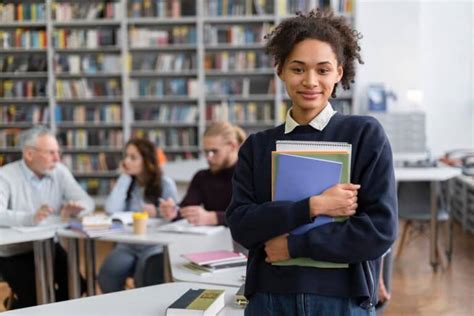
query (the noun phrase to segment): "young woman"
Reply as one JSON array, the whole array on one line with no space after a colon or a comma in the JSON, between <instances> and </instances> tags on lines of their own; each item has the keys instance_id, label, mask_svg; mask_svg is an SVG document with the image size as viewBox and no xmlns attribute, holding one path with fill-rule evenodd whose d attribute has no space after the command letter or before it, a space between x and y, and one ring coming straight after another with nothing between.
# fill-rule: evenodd
<instances>
[{"instance_id":1,"label":"young woman","mask_svg":"<svg viewBox=\"0 0 474 316\"><path fill-rule=\"evenodd\" d=\"M354 78L356 62L362 63L358 42L359 34L351 28L344 18L335 16L332 12L317 10L282 21L267 37L266 51L274 58L277 72L293 102L285 123L275 128L251 135L241 147L233 181L233 197L226 214L233 238L250 250L247 271L245 294L249 299L245 315L374 315L380 262L380 258L395 240L397 220L395 184L390 145L381 126L375 119L364 116L347 116L335 112L329 102L339 83L347 90ZM277 140L330 141L352 143L351 183L335 185L317 196L310 196L298 202L271 200L271 155ZM276 266L271 263L296 257L308 257L315 260L349 264L349 268L333 269L293 266ZM348 220L322 225L302 235L289 235L290 231L323 214L333 216L349 216Z\"/></svg>"},{"instance_id":2,"label":"young woman","mask_svg":"<svg viewBox=\"0 0 474 316\"><path fill-rule=\"evenodd\" d=\"M131 211L132 212L147 212L150 217L157 217L159 212L157 208L160 198L166 199L177 200L177 190L174 181L163 175L157 163L156 148L148 139L131 139L125 146L125 155L122 165L122 173L106 201L105 209L107 213ZM126 278L134 275L135 286L139 287L154 284L162 280L162 276L156 281L147 280L144 278L145 260L149 255L162 253L162 246L151 246L127 244L118 244L107 257L99 272L98 281L102 291L106 293L123 290Z\"/></svg>"}]
</instances>

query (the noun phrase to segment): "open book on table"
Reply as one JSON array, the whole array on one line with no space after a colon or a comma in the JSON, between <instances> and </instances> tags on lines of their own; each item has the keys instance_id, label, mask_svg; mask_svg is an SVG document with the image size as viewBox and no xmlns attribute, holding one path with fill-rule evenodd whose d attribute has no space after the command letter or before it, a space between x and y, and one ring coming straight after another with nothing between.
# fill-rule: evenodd
<instances>
[{"instance_id":1,"label":"open book on table","mask_svg":"<svg viewBox=\"0 0 474 316\"><path fill-rule=\"evenodd\" d=\"M217 226L197 226L189 223L186 219L183 219L178 221L167 224L161 226L156 230L164 232L181 233L190 234L207 235L211 235L223 230L225 227L221 225Z\"/></svg>"}]
</instances>

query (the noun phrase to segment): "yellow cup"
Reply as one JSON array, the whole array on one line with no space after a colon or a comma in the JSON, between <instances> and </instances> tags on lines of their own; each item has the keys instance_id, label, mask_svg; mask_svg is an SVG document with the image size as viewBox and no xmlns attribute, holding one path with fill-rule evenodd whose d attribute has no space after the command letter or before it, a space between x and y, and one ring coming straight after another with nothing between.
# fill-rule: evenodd
<instances>
[{"instance_id":1,"label":"yellow cup","mask_svg":"<svg viewBox=\"0 0 474 316\"><path fill-rule=\"evenodd\" d=\"M141 235L146 233L147 227L148 213L144 212L135 212L132 217L133 217L133 230L135 234L139 234Z\"/></svg>"}]
</instances>

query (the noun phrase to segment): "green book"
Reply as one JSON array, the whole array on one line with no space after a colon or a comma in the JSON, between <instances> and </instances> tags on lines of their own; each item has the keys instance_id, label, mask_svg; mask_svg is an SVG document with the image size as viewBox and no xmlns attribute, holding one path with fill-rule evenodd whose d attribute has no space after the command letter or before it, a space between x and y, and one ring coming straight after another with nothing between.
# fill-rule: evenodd
<instances>
[{"instance_id":1,"label":"green book","mask_svg":"<svg viewBox=\"0 0 474 316\"><path fill-rule=\"evenodd\" d=\"M313 142L302 141L277 141L277 151L272 153L272 197L274 197L277 178L277 172L281 155L287 155L300 156L327 161L332 161L342 163L342 168L340 176L339 183L350 183L350 177L351 149L351 144L341 143ZM273 265L284 266L297 266L321 268L347 268L350 266L345 263L340 263L317 261L310 258L300 257L302 258L293 258L284 261L273 263ZM312 223L296 229L300 231L307 231L316 227L327 223L344 221L348 217L339 217L335 218L327 216L318 216Z\"/></svg>"},{"instance_id":2,"label":"green book","mask_svg":"<svg viewBox=\"0 0 474 316\"><path fill-rule=\"evenodd\" d=\"M194 315L207 316L216 315L225 305L224 294L225 290L197 289L190 289L186 292L168 307L166 311L166 316L181 315Z\"/></svg>"}]
</instances>

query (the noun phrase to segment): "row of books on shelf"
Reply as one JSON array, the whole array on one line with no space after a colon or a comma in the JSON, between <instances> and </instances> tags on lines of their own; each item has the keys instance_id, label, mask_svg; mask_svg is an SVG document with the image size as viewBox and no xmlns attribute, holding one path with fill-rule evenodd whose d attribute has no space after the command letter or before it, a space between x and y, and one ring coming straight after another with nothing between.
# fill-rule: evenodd
<instances>
[{"instance_id":1,"label":"row of books on shelf","mask_svg":"<svg viewBox=\"0 0 474 316\"><path fill-rule=\"evenodd\" d=\"M104 147L121 149L124 143L123 134L123 130L99 129L92 129L88 130L82 129L77 129L73 130L67 129L69 130L60 130L58 133L58 139L60 144L65 148L86 149L91 146L97 146Z\"/></svg>"},{"instance_id":2,"label":"row of books on shelf","mask_svg":"<svg viewBox=\"0 0 474 316\"><path fill-rule=\"evenodd\" d=\"M13 162L17 160L21 159L21 153L19 152L17 153L12 153L4 154L0 154L0 167L8 163Z\"/></svg>"},{"instance_id":3,"label":"row of books on shelf","mask_svg":"<svg viewBox=\"0 0 474 316\"><path fill-rule=\"evenodd\" d=\"M246 78L206 79L205 86L205 90L207 95L238 95L246 97L253 94L266 94L271 95L275 93L274 81L273 77L260 78L256 77L254 78L250 78L246 77Z\"/></svg>"},{"instance_id":4,"label":"row of books on shelf","mask_svg":"<svg viewBox=\"0 0 474 316\"><path fill-rule=\"evenodd\" d=\"M42 97L46 96L46 87L47 83L43 80L33 80L29 79L27 80L0 80L0 98L10 98L25 97L29 98L34 97Z\"/></svg>"},{"instance_id":5,"label":"row of books on shelf","mask_svg":"<svg viewBox=\"0 0 474 316\"><path fill-rule=\"evenodd\" d=\"M21 130L17 128L7 128L3 129L0 129L0 148L10 148L17 147L19 144Z\"/></svg>"},{"instance_id":6,"label":"row of books on shelf","mask_svg":"<svg viewBox=\"0 0 474 316\"><path fill-rule=\"evenodd\" d=\"M207 70L216 70L225 71L234 70L238 71L243 70L250 70L262 68L267 69L272 67L271 60L268 55L263 52L257 51L221 51L223 52L206 53L204 61L204 68Z\"/></svg>"},{"instance_id":7,"label":"row of books on shelf","mask_svg":"<svg viewBox=\"0 0 474 316\"><path fill-rule=\"evenodd\" d=\"M180 128L158 129L154 128L150 129L134 128L132 132L133 136L141 138L147 138L157 146L162 147L177 148L181 147L191 147L198 146L197 132L197 128ZM185 148L182 150L186 150Z\"/></svg>"},{"instance_id":8,"label":"row of books on shelf","mask_svg":"<svg viewBox=\"0 0 474 316\"><path fill-rule=\"evenodd\" d=\"M161 105L153 106L140 107L134 109L134 121L152 121L158 123L197 123L198 115L198 109L196 105L178 104L159 104Z\"/></svg>"},{"instance_id":9,"label":"row of books on shelf","mask_svg":"<svg viewBox=\"0 0 474 316\"><path fill-rule=\"evenodd\" d=\"M53 18L57 21L65 21L67 22L76 19L88 20L105 19L120 19L122 15L122 6L119 1L115 1L110 1L79 2L53 2Z\"/></svg>"},{"instance_id":10,"label":"row of books on shelf","mask_svg":"<svg viewBox=\"0 0 474 316\"><path fill-rule=\"evenodd\" d=\"M115 186L116 179L93 178L89 178L85 179L81 178L77 179L79 184L89 195L94 196L107 196L112 191L114 184Z\"/></svg>"},{"instance_id":11,"label":"row of books on shelf","mask_svg":"<svg viewBox=\"0 0 474 316\"><path fill-rule=\"evenodd\" d=\"M45 3L12 2L10 3L0 3L0 23L14 22L19 21L46 21L46 7Z\"/></svg>"},{"instance_id":12,"label":"row of books on shelf","mask_svg":"<svg viewBox=\"0 0 474 316\"><path fill-rule=\"evenodd\" d=\"M76 80L56 80L56 96L59 98L91 98L95 96L121 96L121 85L119 79L108 79L104 80L98 79L87 79L84 78Z\"/></svg>"},{"instance_id":13,"label":"row of books on shelf","mask_svg":"<svg viewBox=\"0 0 474 316\"><path fill-rule=\"evenodd\" d=\"M76 105L70 106L57 104L55 110L55 120L59 123L64 121L66 122L83 123L87 122L102 123L122 123L122 109L121 105L116 104L104 105Z\"/></svg>"},{"instance_id":14,"label":"row of books on shelf","mask_svg":"<svg viewBox=\"0 0 474 316\"><path fill-rule=\"evenodd\" d=\"M0 31L0 48L4 49L21 48L46 48L47 44L47 35L46 30L21 28Z\"/></svg>"},{"instance_id":15,"label":"row of books on shelf","mask_svg":"<svg viewBox=\"0 0 474 316\"><path fill-rule=\"evenodd\" d=\"M271 23L262 23L260 22L256 24L242 25L214 25L206 24L204 27L204 43L209 45L224 44L238 45L239 44L246 44L263 43L264 37L271 30Z\"/></svg>"},{"instance_id":16,"label":"row of books on shelf","mask_svg":"<svg viewBox=\"0 0 474 316\"><path fill-rule=\"evenodd\" d=\"M113 46L120 47L120 30L117 28L84 29L69 29L63 28L61 29L55 29L53 32L52 42L54 47L59 49L70 48L87 48L92 49L107 46Z\"/></svg>"},{"instance_id":17,"label":"row of books on shelf","mask_svg":"<svg viewBox=\"0 0 474 316\"><path fill-rule=\"evenodd\" d=\"M47 58L46 54L32 54L10 55L6 54L4 55L0 55L0 72L37 72L47 72Z\"/></svg>"},{"instance_id":18,"label":"row of books on shelf","mask_svg":"<svg viewBox=\"0 0 474 316\"><path fill-rule=\"evenodd\" d=\"M84 173L103 172L117 170L122 156L114 153L110 154L100 153L98 154L76 154L78 155L66 154L62 155L62 161L69 169L79 173Z\"/></svg>"},{"instance_id":19,"label":"row of books on shelf","mask_svg":"<svg viewBox=\"0 0 474 316\"><path fill-rule=\"evenodd\" d=\"M45 106L30 104L27 105L12 105L0 106L0 123L6 124L11 123L30 123L34 124L41 123L47 123L49 119L49 107Z\"/></svg>"},{"instance_id":20,"label":"row of books on shelf","mask_svg":"<svg viewBox=\"0 0 474 316\"><path fill-rule=\"evenodd\" d=\"M54 70L58 73L69 73L73 74L86 73L90 74L97 73L118 72L121 61L120 55L99 53L100 54L54 54Z\"/></svg>"},{"instance_id":21,"label":"row of books on shelf","mask_svg":"<svg viewBox=\"0 0 474 316\"><path fill-rule=\"evenodd\" d=\"M196 2L193 0L129 0L128 3L128 16L133 18L150 17L159 17L163 18L168 17L175 18L185 16L196 16Z\"/></svg>"},{"instance_id":22,"label":"row of books on shelf","mask_svg":"<svg viewBox=\"0 0 474 316\"><path fill-rule=\"evenodd\" d=\"M268 122L273 122L273 104L267 102L263 103L251 102L244 103L240 102L226 102L224 101L220 103L208 104L206 106L206 121L210 121L227 120L236 123L245 123Z\"/></svg>"},{"instance_id":23,"label":"row of books on shelf","mask_svg":"<svg viewBox=\"0 0 474 316\"><path fill-rule=\"evenodd\" d=\"M274 10L273 0L236 0L232 1L224 0L205 0L205 14L208 16L233 16L252 15L273 14Z\"/></svg>"},{"instance_id":24,"label":"row of books on shelf","mask_svg":"<svg viewBox=\"0 0 474 316\"><path fill-rule=\"evenodd\" d=\"M196 44L196 28L193 26L175 26L164 29L146 27L132 27L129 31L129 45L133 48L140 48L155 47L166 46L172 44Z\"/></svg>"},{"instance_id":25,"label":"row of books on shelf","mask_svg":"<svg viewBox=\"0 0 474 316\"><path fill-rule=\"evenodd\" d=\"M185 96L194 97L198 95L199 87L197 79L191 79L172 78L168 79L141 79L131 80L130 85L130 97L164 96Z\"/></svg>"},{"instance_id":26,"label":"row of books on shelf","mask_svg":"<svg viewBox=\"0 0 474 316\"><path fill-rule=\"evenodd\" d=\"M197 68L196 53L160 53L158 54L133 54L130 59L131 64L130 68L134 71L144 71L148 72L152 71L163 72L168 72L173 71L178 72L186 70L192 70Z\"/></svg>"}]
</instances>

